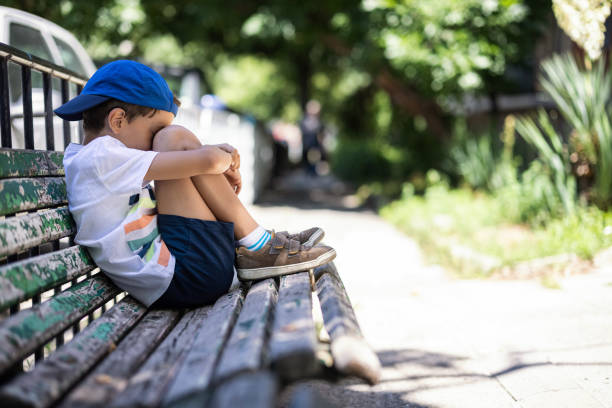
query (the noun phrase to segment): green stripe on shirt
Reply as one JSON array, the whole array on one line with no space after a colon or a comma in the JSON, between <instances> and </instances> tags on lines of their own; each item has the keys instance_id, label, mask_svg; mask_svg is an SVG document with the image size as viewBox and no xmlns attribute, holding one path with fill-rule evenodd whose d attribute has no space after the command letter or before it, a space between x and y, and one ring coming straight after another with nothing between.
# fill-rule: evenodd
<instances>
[{"instance_id":1,"label":"green stripe on shirt","mask_svg":"<svg viewBox=\"0 0 612 408\"><path fill-rule=\"evenodd\" d=\"M129 241L128 240L128 245L132 251L134 251L142 247L146 244L152 241L159 235L158 230L159 229L155 228L146 237L140 239Z\"/></svg>"}]
</instances>

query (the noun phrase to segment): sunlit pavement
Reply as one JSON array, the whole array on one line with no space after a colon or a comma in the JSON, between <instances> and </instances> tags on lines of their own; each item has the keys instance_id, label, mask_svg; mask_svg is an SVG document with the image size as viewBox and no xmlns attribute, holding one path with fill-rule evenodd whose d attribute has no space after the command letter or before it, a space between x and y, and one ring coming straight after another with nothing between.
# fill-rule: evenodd
<instances>
[{"instance_id":1,"label":"sunlit pavement","mask_svg":"<svg viewBox=\"0 0 612 408\"><path fill-rule=\"evenodd\" d=\"M364 334L383 363L382 383L372 387L352 378L333 385L322 381L305 382L338 406L477 407L612 407L612 271L606 270L560 280L561 289L548 289L536 281L482 281L453 280L438 266L426 265L416 243L371 212L342 209L343 199L328 200L334 209L325 208L324 191L316 191L316 182L300 192L300 177L287 184L290 188L269 195L272 199L251 209L259 222L267 228L296 231L312 226L320 226L327 232L324 242L338 249L336 264L345 284ZM322 190L329 190L334 184L322 180ZM316 202L309 201L314 190ZM282 203L298 204L300 208Z\"/></svg>"}]
</instances>

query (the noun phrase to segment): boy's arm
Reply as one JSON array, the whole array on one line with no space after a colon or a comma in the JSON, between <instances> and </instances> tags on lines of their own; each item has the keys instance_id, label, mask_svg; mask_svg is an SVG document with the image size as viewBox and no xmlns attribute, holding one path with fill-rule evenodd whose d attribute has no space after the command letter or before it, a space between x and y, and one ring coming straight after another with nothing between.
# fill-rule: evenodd
<instances>
[{"instance_id":1,"label":"boy's arm","mask_svg":"<svg viewBox=\"0 0 612 408\"><path fill-rule=\"evenodd\" d=\"M164 180L185 178L201 174L221 174L232 168L236 169L239 164L235 159L236 154L232 154L219 147L211 145L202 146L193 133L181 126L170 126L160 131L168 133L164 137L170 138L169 142L181 150L159 152L153 160L143 180Z\"/></svg>"},{"instance_id":2,"label":"boy's arm","mask_svg":"<svg viewBox=\"0 0 612 408\"><path fill-rule=\"evenodd\" d=\"M145 181L179 179L201 174L221 174L228 170L232 164L232 155L214 146L207 145L195 150L185 150L179 151L159 152L153 160L144 178Z\"/></svg>"}]
</instances>

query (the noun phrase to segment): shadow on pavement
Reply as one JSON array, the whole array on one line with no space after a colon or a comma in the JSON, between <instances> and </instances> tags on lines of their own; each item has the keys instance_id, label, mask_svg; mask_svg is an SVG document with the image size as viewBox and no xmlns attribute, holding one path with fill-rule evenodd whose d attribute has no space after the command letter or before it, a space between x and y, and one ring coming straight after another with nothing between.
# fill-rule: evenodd
<instances>
[{"instance_id":1,"label":"shadow on pavement","mask_svg":"<svg viewBox=\"0 0 612 408\"><path fill-rule=\"evenodd\" d=\"M356 379L345 379L336 383L332 383L320 380L315 380L298 382L286 388L282 394L278 407L287 408L299 407L293 400L295 394L304 390L314 394L317 402L314 406L322 408L361 407L365 408L376 407L395 408L393 407L412 408L437 408L437 406L431 405L424 405L406 400L402 393L374 389L361 391L349 388L354 386L363 387L363 381Z\"/></svg>"},{"instance_id":2,"label":"shadow on pavement","mask_svg":"<svg viewBox=\"0 0 612 408\"><path fill-rule=\"evenodd\" d=\"M299 168L274 179L259 198L255 204L262 207L279 206L289 206L301 209L329 209L341 211L364 211L371 210L371 208L361 205L353 187L331 175L311 177Z\"/></svg>"},{"instance_id":3,"label":"shadow on pavement","mask_svg":"<svg viewBox=\"0 0 612 408\"><path fill-rule=\"evenodd\" d=\"M278 407L293 407L291 400L303 390L318 402L313 406L328 407L402 407L411 408L435 408L438 406L411 401L411 394L434 390L443 390L447 388L468 387L482 381L491 381L510 372L553 363L546 360L525 362L519 353L508 353L508 366L490 373L474 371L462 366L464 362L473 367L468 360L478 361L473 357L411 349L381 351L377 353L383 367L383 379L379 384L371 387L361 380L353 377L342 379L334 382L319 380L300 381L286 388L281 396ZM554 366L597 365L612 365L612 362L555 362ZM462 392L477 392L482 389L465 388Z\"/></svg>"}]
</instances>

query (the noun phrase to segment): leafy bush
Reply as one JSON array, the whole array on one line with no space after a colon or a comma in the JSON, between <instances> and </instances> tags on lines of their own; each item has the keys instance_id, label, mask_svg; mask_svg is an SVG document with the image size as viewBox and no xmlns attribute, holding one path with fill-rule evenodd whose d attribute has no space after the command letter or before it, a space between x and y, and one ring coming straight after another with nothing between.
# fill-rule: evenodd
<instances>
[{"instance_id":1,"label":"leafy bush","mask_svg":"<svg viewBox=\"0 0 612 408\"><path fill-rule=\"evenodd\" d=\"M490 80L486 88L499 87L503 82L500 78L508 66L535 45L533 39L541 29L540 24L548 7L547 1L537 0L526 1L512 0L502 2L474 0L438 0L434 1L370 1L366 3L371 13L373 26L381 30L369 30L373 42L381 47L392 66L399 72L405 73L406 78L425 93L443 95L460 94L466 91L481 90L485 88L485 81ZM524 84L515 84L514 89Z\"/></svg>"},{"instance_id":2,"label":"leafy bush","mask_svg":"<svg viewBox=\"0 0 612 408\"><path fill-rule=\"evenodd\" d=\"M484 189L490 191L492 190L492 175L494 174L500 159L500 154L493 149L492 136L488 133L484 133L474 136L469 133L466 124L464 120L457 120L454 127L452 144L449 150L449 155L452 162L453 170L471 187L475 189Z\"/></svg>"},{"instance_id":3,"label":"leafy bush","mask_svg":"<svg viewBox=\"0 0 612 408\"><path fill-rule=\"evenodd\" d=\"M556 55L542 63L544 75L541 79L542 86L554 101L563 117L573 129L569 139L571 152L576 154L575 159L578 176L594 176L594 181L592 198L598 205L607 206L612 199L612 127L609 120L612 90L612 76L605 69L606 62L601 59L595 63L591 69L583 69L579 67L575 59L569 54L561 56Z\"/></svg>"},{"instance_id":4,"label":"leafy bush","mask_svg":"<svg viewBox=\"0 0 612 408\"><path fill-rule=\"evenodd\" d=\"M576 197L576 182L571 169L568 151L564 146L561 138L554 129L545 111L541 110L538 116L538 124L530 117L519 118L516 123L516 128L519 134L537 150L539 155L537 161L533 163L529 171L522 178L535 190L537 201L544 204L551 214L557 213L558 203L562 204L565 213L570 215L574 212Z\"/></svg>"},{"instance_id":5,"label":"leafy bush","mask_svg":"<svg viewBox=\"0 0 612 408\"><path fill-rule=\"evenodd\" d=\"M594 207L577 206L573 215L551 219L549 215L544 215L545 223L530 227L516 223L520 207L526 214L528 207L540 211L543 207L533 206L538 201L533 197L520 197L531 192L542 200L546 199L546 189L552 187L547 180L539 181L540 177L545 178L538 161L526 173L526 181L515 184L495 195L479 193L466 189L451 189L443 182L430 186L423 196L414 195L409 184L405 185L403 199L397 200L381 209L380 214L387 220L418 240L433 261L445 263L461 275L482 275L483 271L476 271L468 265L457 263L451 255L453 245L467 246L480 253L498 258L504 266L531 259L564 253L574 253L585 259L591 258L600 250L612 245L612 213L602 211ZM541 183L543 189L528 187Z\"/></svg>"},{"instance_id":6,"label":"leafy bush","mask_svg":"<svg viewBox=\"0 0 612 408\"><path fill-rule=\"evenodd\" d=\"M385 144L377 143L373 141L355 140L342 139L334 151L332 157L332 171L338 176L345 180L358 183L385 180L401 180L406 178L412 167L412 159L409 153L405 150Z\"/></svg>"}]
</instances>

